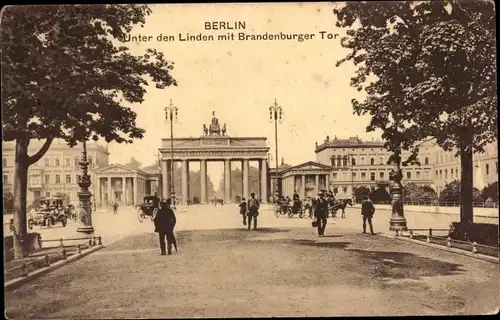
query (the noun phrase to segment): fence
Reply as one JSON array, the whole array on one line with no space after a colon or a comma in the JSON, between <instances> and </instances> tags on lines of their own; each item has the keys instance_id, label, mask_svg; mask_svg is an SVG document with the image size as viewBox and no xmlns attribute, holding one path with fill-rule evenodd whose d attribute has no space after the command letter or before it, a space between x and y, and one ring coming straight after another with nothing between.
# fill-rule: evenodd
<instances>
[{"instance_id":1,"label":"fence","mask_svg":"<svg viewBox=\"0 0 500 320\"><path fill-rule=\"evenodd\" d=\"M65 260L70 256L77 254L81 254L82 250L89 249L97 245L102 245L102 241L101 236L91 236L93 237L73 238L66 239L60 238L61 239L41 240L41 242L60 242L60 250L55 252L34 254L31 256L33 259L27 262L23 260L19 266L13 267L3 272L6 281L16 277L16 275L23 277L27 277L29 273L39 268L48 267L53 263L61 260ZM88 240L88 243L82 243L66 246L63 242L80 241L82 240Z\"/></svg>"},{"instance_id":2,"label":"fence","mask_svg":"<svg viewBox=\"0 0 500 320\"><path fill-rule=\"evenodd\" d=\"M418 206L441 207L460 207L460 203L458 202L424 202L408 201L404 201L404 205L413 206ZM498 203L475 202L474 201L473 206L473 207L478 208L497 208L499 207ZM383 204L390 205L392 201L378 201L373 203L377 204Z\"/></svg>"},{"instance_id":3,"label":"fence","mask_svg":"<svg viewBox=\"0 0 500 320\"><path fill-rule=\"evenodd\" d=\"M434 234L436 232L444 232L448 233L450 229L436 229L430 228L428 229L408 229L408 235L403 235L403 231L402 233L401 230L399 236L403 236L407 237L411 239L420 240L424 240L428 243L432 243L445 246L449 248L453 248L468 251L474 253L480 253L486 255L495 257L499 257L499 248L497 247L480 244L477 244L475 241L471 242L453 239L449 235L443 236L444 235L439 236Z\"/></svg>"}]
</instances>

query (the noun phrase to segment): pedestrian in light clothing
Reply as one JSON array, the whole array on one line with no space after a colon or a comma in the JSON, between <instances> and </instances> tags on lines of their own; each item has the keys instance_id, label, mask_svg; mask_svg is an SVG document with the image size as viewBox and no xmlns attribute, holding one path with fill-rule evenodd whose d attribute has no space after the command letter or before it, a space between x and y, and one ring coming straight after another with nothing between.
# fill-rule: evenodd
<instances>
[{"instance_id":1,"label":"pedestrian in light clothing","mask_svg":"<svg viewBox=\"0 0 500 320\"><path fill-rule=\"evenodd\" d=\"M326 198L326 193L322 191L319 193L319 197L316 202L315 207L314 214L317 219L316 224L317 224L318 236L323 238L326 227L328 212L328 201Z\"/></svg>"},{"instance_id":2,"label":"pedestrian in light clothing","mask_svg":"<svg viewBox=\"0 0 500 320\"><path fill-rule=\"evenodd\" d=\"M252 219L253 219L254 224L252 229L256 230L257 226L257 218L259 214L258 210L259 210L260 206L259 202L255 197L255 193L251 193L251 197L248 201L247 209L248 223L248 229L250 230Z\"/></svg>"},{"instance_id":3,"label":"pedestrian in light clothing","mask_svg":"<svg viewBox=\"0 0 500 320\"><path fill-rule=\"evenodd\" d=\"M172 246L173 244L177 252L177 246L174 234L174 230L176 223L176 217L174 212L171 208L171 199L167 199L164 201L160 201L159 208L155 218L154 217L155 230L159 235L159 239L160 245L161 255L166 255L166 249L168 249L168 255L172 254ZM167 241L167 248L165 248L165 237Z\"/></svg>"},{"instance_id":4,"label":"pedestrian in light clothing","mask_svg":"<svg viewBox=\"0 0 500 320\"><path fill-rule=\"evenodd\" d=\"M372 220L375 210L374 206L369 197L365 197L362 203L361 212L361 214L363 218L363 232L365 235L366 231L366 222L368 221L369 226L371 234L373 235L375 234L373 230Z\"/></svg>"},{"instance_id":5,"label":"pedestrian in light clothing","mask_svg":"<svg viewBox=\"0 0 500 320\"><path fill-rule=\"evenodd\" d=\"M244 197L242 200L240 204L239 203L240 211L241 216L242 214L243 223L244 225L248 224L246 223L247 213L247 204Z\"/></svg>"}]
</instances>

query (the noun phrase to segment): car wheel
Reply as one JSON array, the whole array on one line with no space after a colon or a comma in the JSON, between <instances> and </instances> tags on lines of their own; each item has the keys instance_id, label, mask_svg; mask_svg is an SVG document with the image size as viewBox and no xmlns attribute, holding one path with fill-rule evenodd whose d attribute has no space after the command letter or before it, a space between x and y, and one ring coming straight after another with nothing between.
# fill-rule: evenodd
<instances>
[{"instance_id":1,"label":"car wheel","mask_svg":"<svg viewBox=\"0 0 500 320\"><path fill-rule=\"evenodd\" d=\"M140 210L139 208L138 212L138 216L139 222L141 222L142 223L144 219L144 214L141 208Z\"/></svg>"}]
</instances>

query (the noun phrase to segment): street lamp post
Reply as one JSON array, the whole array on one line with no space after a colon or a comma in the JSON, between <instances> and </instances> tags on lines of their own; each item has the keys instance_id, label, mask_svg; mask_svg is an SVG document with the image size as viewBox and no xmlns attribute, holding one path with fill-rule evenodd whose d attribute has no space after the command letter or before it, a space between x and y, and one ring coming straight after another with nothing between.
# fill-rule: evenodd
<instances>
[{"instance_id":1,"label":"street lamp post","mask_svg":"<svg viewBox=\"0 0 500 320\"><path fill-rule=\"evenodd\" d=\"M172 205L175 209L176 202L175 197L174 174L174 160L173 137L173 124L174 120L177 121L178 117L178 108L172 104L172 99L170 99L170 105L165 107L165 118L170 121L170 129L171 133L170 146L171 152L170 183L171 193Z\"/></svg>"},{"instance_id":2,"label":"street lamp post","mask_svg":"<svg viewBox=\"0 0 500 320\"><path fill-rule=\"evenodd\" d=\"M276 173L275 171L276 177L276 189L275 189L281 196L281 190L279 190L278 173L278 135L277 137L278 120L281 124L282 118L282 107L278 105L276 99L273 105L269 107L270 117L270 121L274 120L275 126L275 153Z\"/></svg>"},{"instance_id":3,"label":"street lamp post","mask_svg":"<svg viewBox=\"0 0 500 320\"><path fill-rule=\"evenodd\" d=\"M89 190L91 184L90 177L88 174L88 167L89 163L87 158L86 141L86 136L83 142L83 149L81 161L79 163L82 170L82 174L78 180L78 184L80 187L80 191L78 192L79 204L80 211L79 217L81 224L77 229L77 232L86 234L87 235L94 235L94 229L92 223L92 212L91 199L92 195Z\"/></svg>"},{"instance_id":4,"label":"street lamp post","mask_svg":"<svg viewBox=\"0 0 500 320\"><path fill-rule=\"evenodd\" d=\"M390 178L392 181L390 188L392 201L391 200L392 211L392 215L390 221L390 230L395 231L397 236L401 232L407 230L407 222L404 216L404 211L402 193L403 187L401 183L403 176L401 168L401 155L396 155L394 163L395 165L394 169L391 171Z\"/></svg>"}]
</instances>

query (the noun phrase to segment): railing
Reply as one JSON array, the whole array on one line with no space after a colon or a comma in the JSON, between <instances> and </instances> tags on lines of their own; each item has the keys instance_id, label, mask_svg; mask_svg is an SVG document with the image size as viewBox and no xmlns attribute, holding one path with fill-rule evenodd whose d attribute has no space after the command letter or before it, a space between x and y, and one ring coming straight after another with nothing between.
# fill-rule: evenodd
<instances>
[{"instance_id":1,"label":"railing","mask_svg":"<svg viewBox=\"0 0 500 320\"><path fill-rule=\"evenodd\" d=\"M460 207L460 203L458 202L422 202L408 201L404 201L404 205L413 206L420 206L441 207ZM475 202L474 202L472 207L479 208L497 208L499 207L498 203ZM382 204L389 205L392 203L389 201L377 201L379 202L374 202L374 204Z\"/></svg>"},{"instance_id":2,"label":"railing","mask_svg":"<svg viewBox=\"0 0 500 320\"><path fill-rule=\"evenodd\" d=\"M56 252L41 254L37 255L37 254L32 255L32 257L40 257L39 259L35 259L28 262L22 261L21 265L12 268L4 271L4 276L17 270L22 270L21 276L26 278L29 274L28 270L30 265L38 264L42 261L42 267L49 267L51 263L51 259L54 262L62 260L66 260L70 256L76 254L81 254L83 250L88 249L97 245L102 245L102 241L101 236L93 236L91 237L76 238L62 239L64 238L57 239L45 240L41 240L41 242L60 242L60 251ZM82 240L88 240L88 243L83 244L79 244L68 246L64 246L64 241L79 241ZM59 257L55 259L52 259L54 257Z\"/></svg>"},{"instance_id":3,"label":"railing","mask_svg":"<svg viewBox=\"0 0 500 320\"><path fill-rule=\"evenodd\" d=\"M462 250L469 251L473 253L479 253L491 256L499 257L499 248L497 247L480 244L474 241L474 242L465 241L453 239L449 236L438 236L433 234L433 232L448 231L450 229L427 228L429 229L408 229L407 232L409 233L408 238L413 239L419 237L425 237L425 241L428 243L432 243L440 245L445 245L449 248L461 249ZM400 236L403 236L403 232L400 231ZM398 233L396 230L396 236ZM424 233L417 233L422 232Z\"/></svg>"}]
</instances>

